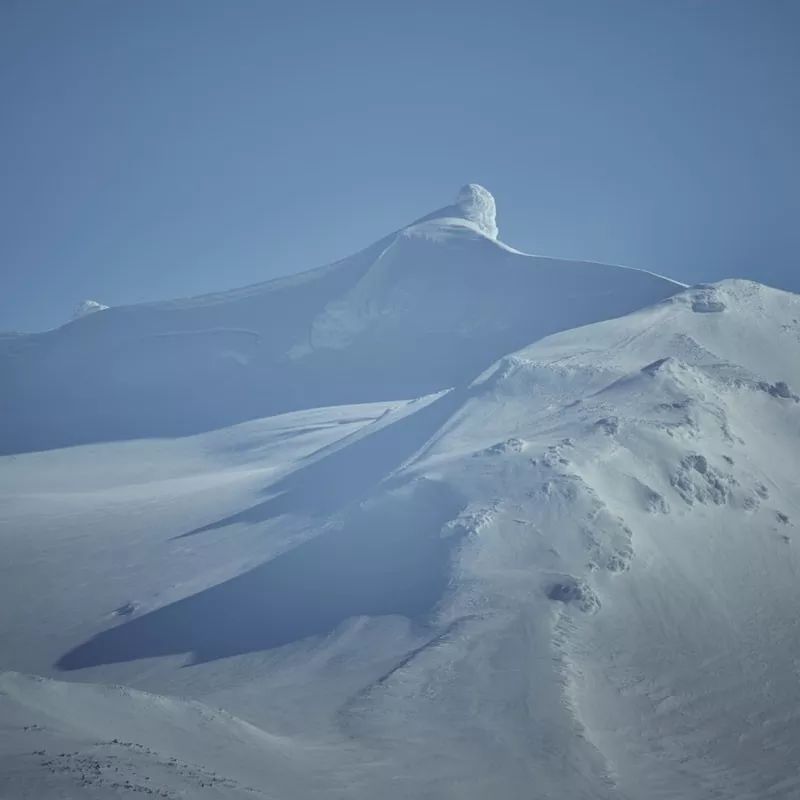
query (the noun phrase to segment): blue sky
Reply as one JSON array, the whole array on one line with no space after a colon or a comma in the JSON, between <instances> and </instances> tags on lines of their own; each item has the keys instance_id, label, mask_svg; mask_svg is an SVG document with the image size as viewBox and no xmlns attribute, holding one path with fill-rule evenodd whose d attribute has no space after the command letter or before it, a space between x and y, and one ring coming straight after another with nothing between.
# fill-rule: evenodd
<instances>
[{"instance_id":1,"label":"blue sky","mask_svg":"<svg viewBox=\"0 0 800 800\"><path fill-rule=\"evenodd\" d=\"M469 180L485 184L497 197L501 239L525 251L637 265L692 282L742 275L799 290L800 212L800 4L789 0L571 0L499 2L273 2L269 0L1 0L0 5L0 176L0 329L37 330L59 325L85 297L114 305L228 288L319 265L352 253L396 227L451 201L459 186Z\"/></svg>"}]
</instances>

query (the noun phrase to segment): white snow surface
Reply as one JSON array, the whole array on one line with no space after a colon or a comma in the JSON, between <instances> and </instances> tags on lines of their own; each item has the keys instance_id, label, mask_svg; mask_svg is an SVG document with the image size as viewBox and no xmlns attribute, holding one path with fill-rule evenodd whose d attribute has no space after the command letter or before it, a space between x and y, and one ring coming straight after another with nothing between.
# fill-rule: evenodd
<instances>
[{"instance_id":1,"label":"white snow surface","mask_svg":"<svg viewBox=\"0 0 800 800\"><path fill-rule=\"evenodd\" d=\"M35 451L17 442L0 461L0 644L0 793L0 797L139 797L400 798L632 800L747 800L800 797L800 538L800 297L742 280L685 289L645 273L571 262L543 264L498 244L457 218L432 216L394 235L364 261L359 279L318 303L304 346L282 349L284 366L311 359L318 380L364 337L373 340L388 387L423 385L433 391L294 410L182 436L82 436L84 443ZM479 281L483 253L491 270L533 271L535 276L451 289L454 305L439 308L440 333L422 348L407 307L426 308L432 248L445 285L459 264ZM450 383L434 384L442 352L455 358L466 340L449 336L468 320L476 341L492 340ZM70 354L120 332L104 324L91 332L65 327L51 346ZM263 297L262 290L168 307L169 315L191 314ZM540 338L521 311L526 301L532 314L564 319L559 332ZM418 372L390 346L403 334L415 343ZM208 352L207 340L191 339L179 353ZM23 361L40 346L35 341L12 352ZM213 344L240 353L241 339ZM498 355L495 348L530 337Z\"/></svg>"}]
</instances>

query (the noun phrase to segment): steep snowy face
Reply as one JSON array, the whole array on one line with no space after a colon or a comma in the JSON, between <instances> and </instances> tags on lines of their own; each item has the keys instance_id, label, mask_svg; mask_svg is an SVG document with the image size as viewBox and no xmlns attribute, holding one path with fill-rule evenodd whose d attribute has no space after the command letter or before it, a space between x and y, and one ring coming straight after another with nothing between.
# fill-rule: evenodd
<instances>
[{"instance_id":1,"label":"steep snowy face","mask_svg":"<svg viewBox=\"0 0 800 800\"><path fill-rule=\"evenodd\" d=\"M435 475L471 500L453 526L467 535L454 569L457 585L443 611L442 624L459 622L458 634L416 663L419 678L460 671L472 692L436 688L457 701L480 696L493 741L525 741L541 797L633 798L800 797L800 718L793 710L799 705L797 613L800 600L797 518L800 513L797 451L800 444L800 297L741 280L694 288L637 313L551 336L503 359L473 384L470 397L412 469L418 478ZM514 696L525 697L531 712L527 723L493 710ZM399 702L404 685L414 684L412 666L384 694L382 711ZM545 751L570 753L565 774L547 762ZM571 737L591 746L582 769ZM551 680L558 712L547 703ZM420 706L407 710L409 720L425 713ZM489 662L498 665L493 677L484 668ZM469 668L482 652L483 667ZM594 772L594 788L582 772Z\"/></svg>"}]
</instances>

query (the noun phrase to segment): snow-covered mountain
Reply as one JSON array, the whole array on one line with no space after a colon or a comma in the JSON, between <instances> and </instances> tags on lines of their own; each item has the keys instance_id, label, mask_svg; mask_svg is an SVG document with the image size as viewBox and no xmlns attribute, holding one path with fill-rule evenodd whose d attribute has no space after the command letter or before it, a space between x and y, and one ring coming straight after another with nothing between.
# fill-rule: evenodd
<instances>
[{"instance_id":1,"label":"snow-covered mountain","mask_svg":"<svg viewBox=\"0 0 800 800\"><path fill-rule=\"evenodd\" d=\"M319 798L605 798L609 800L791 798L800 795L800 556L795 524L800 515L800 297L741 280L688 288L637 270L528 257L498 242L492 196L473 185L456 202L331 268L212 298L101 311L46 335L7 340L3 373L14 375L0 463L4 555L0 576L0 667L12 671L0 679L0 796L168 796ZM103 384L100 402L56 414L57 397ZM180 438L177 413L192 393L198 396ZM33 405L36 386L51 387L50 396Z\"/></svg>"},{"instance_id":2,"label":"snow-covered mountain","mask_svg":"<svg viewBox=\"0 0 800 800\"><path fill-rule=\"evenodd\" d=\"M177 301L102 309L49 333L0 339L0 381L7 389L0 398L0 452L18 452L107 439L183 435L300 408L417 396L468 381L497 358L548 333L630 311L673 293L679 285L642 271L527 256L497 241L493 198L484 188L469 184L454 203L390 235L352 257L323 268L231 292Z\"/></svg>"}]
</instances>

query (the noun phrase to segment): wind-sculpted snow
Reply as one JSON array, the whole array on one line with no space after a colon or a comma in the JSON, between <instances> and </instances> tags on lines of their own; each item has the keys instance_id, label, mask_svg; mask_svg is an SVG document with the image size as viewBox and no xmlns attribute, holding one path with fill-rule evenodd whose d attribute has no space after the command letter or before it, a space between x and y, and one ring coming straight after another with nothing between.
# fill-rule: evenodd
<instances>
[{"instance_id":1,"label":"wind-sculpted snow","mask_svg":"<svg viewBox=\"0 0 800 800\"><path fill-rule=\"evenodd\" d=\"M177 301L111 308L86 315L55 331L0 340L0 381L6 389L0 397L0 452L24 452L80 443L195 433L277 413L336 404L386 400L427 394L469 381L499 357L554 331L623 314L676 292L679 284L638 270L526 256L498 242L494 199L485 188L470 183L459 192L455 202L388 236L359 253L327 267L231 292Z\"/></svg>"},{"instance_id":2,"label":"wind-sculpted snow","mask_svg":"<svg viewBox=\"0 0 800 800\"><path fill-rule=\"evenodd\" d=\"M490 238L496 239L498 235L498 229L496 221L496 207L494 197L483 187L477 184L466 184L459 192L456 203L464 218L476 224Z\"/></svg>"},{"instance_id":3,"label":"wind-sculpted snow","mask_svg":"<svg viewBox=\"0 0 800 800\"><path fill-rule=\"evenodd\" d=\"M118 339L119 368L136 396L146 378L178 392L169 375L177 361L199 375L204 352L228 353L230 365L267 364L284 400L307 385L311 397L331 396L321 378L339 373L366 397L385 391L383 401L301 410L181 438L116 441L0 457L4 560L0 584L1 668L80 681L70 684L12 675L0 678L0 795L101 797L156 789L167 797L400 798L633 800L794 798L800 795L800 640L797 635L800 495L800 297L739 280L678 291L654 276L592 265L535 260L513 253L449 213L416 223L348 265L283 283L276 293L324 283L301 324L286 310L275 341L253 325L269 291L163 308L109 309L56 332L47 348L88 347L113 318L148 329L149 345ZM615 316L637 297L655 301L632 313L538 338L571 322ZM9 338L3 346L22 363L40 346L39 339ZM239 327L197 324L234 307L242 314ZM401 387L455 388L408 400ZM157 333L160 324L190 316L191 329ZM135 418L149 434L160 418Z\"/></svg>"}]
</instances>

